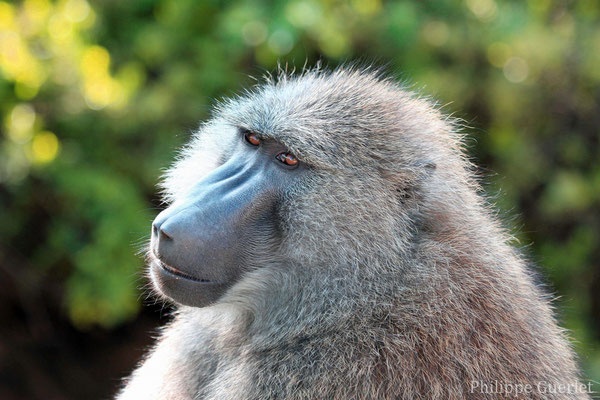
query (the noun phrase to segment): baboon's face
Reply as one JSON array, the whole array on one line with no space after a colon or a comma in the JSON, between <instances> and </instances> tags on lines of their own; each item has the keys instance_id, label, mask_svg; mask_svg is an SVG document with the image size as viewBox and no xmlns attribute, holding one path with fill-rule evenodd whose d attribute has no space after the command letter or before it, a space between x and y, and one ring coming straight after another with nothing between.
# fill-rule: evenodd
<instances>
[{"instance_id":1,"label":"baboon's face","mask_svg":"<svg viewBox=\"0 0 600 400\"><path fill-rule=\"evenodd\" d=\"M172 205L158 215L152 225L150 260L151 275L155 285L164 295L181 304L199 307L205 306L218 300L226 290L237 282L244 272L258 267L275 254L281 241L281 232L278 217L278 210L285 192L306 172L306 167L283 145L256 132L239 127L230 127L224 136L229 136L225 144L222 139L219 145L227 147L221 151L219 165L189 187L183 196L178 197Z\"/></svg>"},{"instance_id":2,"label":"baboon's face","mask_svg":"<svg viewBox=\"0 0 600 400\"><path fill-rule=\"evenodd\" d=\"M153 223L151 246L151 275L156 287L165 295L182 304L201 307L215 302L237 282L243 281L258 289L265 281L272 287L278 284L271 270L290 275L323 273L327 276L334 272L343 277L350 268L369 264L372 258L393 254L405 244L399 232L404 231L402 215L407 215L411 196L410 185L418 180L413 176L419 164L411 164L411 160L421 161L417 151L401 138L412 129L434 131L400 115L405 100L399 92L374 78L361 78L359 74L338 72L328 75L311 74L278 84L268 84L245 96L225 103L218 108L214 119L205 124L167 175L163 187L171 206L159 215ZM418 103L411 101L408 107L413 113Z\"/></svg>"}]
</instances>

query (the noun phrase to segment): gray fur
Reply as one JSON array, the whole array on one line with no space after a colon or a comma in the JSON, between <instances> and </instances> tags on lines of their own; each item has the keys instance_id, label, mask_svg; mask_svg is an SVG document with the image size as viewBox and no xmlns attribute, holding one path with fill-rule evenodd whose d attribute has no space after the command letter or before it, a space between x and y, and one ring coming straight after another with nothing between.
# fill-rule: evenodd
<instances>
[{"instance_id":1,"label":"gray fur","mask_svg":"<svg viewBox=\"0 0 600 400\"><path fill-rule=\"evenodd\" d=\"M511 238L500 226L479 190L455 125L432 105L375 72L351 67L331 71L313 70L297 75L285 73L216 108L213 119L203 126L164 179L165 200L174 201L225 158L238 126L267 134L281 142L312 169L301 184L291 187L279 211L284 240L277 256L265 256L261 267L249 273L216 304L205 308L180 307L173 322L165 328L157 344L130 379L118 399L421 399L496 398L505 396L471 391L472 381L534 385L534 392L520 397L541 399L588 398L584 393L541 393L535 390L537 382L576 384L579 374L565 333L556 325L547 296L535 285L524 260L510 244Z\"/></svg>"}]
</instances>

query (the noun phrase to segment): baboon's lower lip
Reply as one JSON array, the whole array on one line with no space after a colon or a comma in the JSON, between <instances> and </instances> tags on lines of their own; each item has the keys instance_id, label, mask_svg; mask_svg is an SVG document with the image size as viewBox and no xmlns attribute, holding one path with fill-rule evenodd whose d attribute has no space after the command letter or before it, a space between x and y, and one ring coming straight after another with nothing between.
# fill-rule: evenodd
<instances>
[{"instance_id":1,"label":"baboon's lower lip","mask_svg":"<svg viewBox=\"0 0 600 400\"><path fill-rule=\"evenodd\" d=\"M163 262L157 259L156 261L157 261L162 269L171 274L189 280L202 283L213 283L212 281L205 279L198 278L190 275L182 271Z\"/></svg>"}]
</instances>

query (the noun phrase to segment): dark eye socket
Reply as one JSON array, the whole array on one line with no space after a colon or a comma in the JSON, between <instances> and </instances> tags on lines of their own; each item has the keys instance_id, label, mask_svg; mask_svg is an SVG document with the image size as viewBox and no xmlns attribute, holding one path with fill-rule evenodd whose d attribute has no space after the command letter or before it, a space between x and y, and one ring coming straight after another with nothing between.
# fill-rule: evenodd
<instances>
[{"instance_id":1,"label":"dark eye socket","mask_svg":"<svg viewBox=\"0 0 600 400\"><path fill-rule=\"evenodd\" d=\"M245 135L245 140L250 144L254 146L259 146L261 142L257 134L250 132L246 132Z\"/></svg>"},{"instance_id":2,"label":"dark eye socket","mask_svg":"<svg viewBox=\"0 0 600 400\"><path fill-rule=\"evenodd\" d=\"M298 164L298 160L295 156L290 153L285 152L281 152L283 153L280 153L276 156L277 160L289 166L295 166Z\"/></svg>"},{"instance_id":3,"label":"dark eye socket","mask_svg":"<svg viewBox=\"0 0 600 400\"><path fill-rule=\"evenodd\" d=\"M292 154L288 152L282 152L276 155L276 159L280 162L290 167L295 167L298 163L298 159ZM263 142L257 134L247 130L243 129L244 138L246 142L253 146L257 147Z\"/></svg>"}]
</instances>

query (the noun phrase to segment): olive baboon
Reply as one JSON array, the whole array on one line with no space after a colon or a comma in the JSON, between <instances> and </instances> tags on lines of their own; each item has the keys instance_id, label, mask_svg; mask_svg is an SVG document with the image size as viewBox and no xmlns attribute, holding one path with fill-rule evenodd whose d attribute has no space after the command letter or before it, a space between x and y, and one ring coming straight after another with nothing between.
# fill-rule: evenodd
<instances>
[{"instance_id":1,"label":"olive baboon","mask_svg":"<svg viewBox=\"0 0 600 400\"><path fill-rule=\"evenodd\" d=\"M514 248L479 191L454 122L428 103L376 72L354 68L343 68L330 72L316 69L296 75L283 73L239 97L216 106L213 119L203 125L163 181L169 207L154 220L149 254L151 278L159 293L180 304L173 322L165 329L154 350L130 378L119 399L420 399L499 398L514 389L519 398L589 398L580 385L572 349L553 317L548 298L534 283L524 260Z\"/></svg>"}]
</instances>

